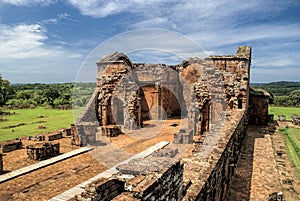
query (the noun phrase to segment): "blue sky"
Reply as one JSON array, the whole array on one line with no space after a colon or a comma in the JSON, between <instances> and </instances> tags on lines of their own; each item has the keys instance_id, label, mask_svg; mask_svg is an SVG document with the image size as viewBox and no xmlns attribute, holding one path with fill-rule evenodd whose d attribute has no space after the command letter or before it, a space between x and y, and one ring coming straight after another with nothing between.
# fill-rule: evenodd
<instances>
[{"instance_id":1,"label":"blue sky","mask_svg":"<svg viewBox=\"0 0 300 201\"><path fill-rule=\"evenodd\" d=\"M254 0L250 1L238 0L180 0L53 0L0 0L0 74L13 83L36 82L74 82L81 65L89 54L100 44L119 34L137 29L160 28L180 33L194 41L207 53L216 55L234 54L238 45L247 45L252 46L251 82L268 82L284 80L300 81L300 64L298 60L300 56L300 1ZM149 44L163 42L148 40ZM143 57L136 57L141 62Z\"/></svg>"}]
</instances>

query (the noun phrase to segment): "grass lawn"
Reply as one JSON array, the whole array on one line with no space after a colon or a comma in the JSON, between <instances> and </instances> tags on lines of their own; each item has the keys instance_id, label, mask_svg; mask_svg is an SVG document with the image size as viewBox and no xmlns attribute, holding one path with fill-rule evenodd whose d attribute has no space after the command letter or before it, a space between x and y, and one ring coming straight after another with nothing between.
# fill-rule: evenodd
<instances>
[{"instance_id":1,"label":"grass lawn","mask_svg":"<svg viewBox=\"0 0 300 201\"><path fill-rule=\"evenodd\" d=\"M286 147L288 156L293 165L295 169L299 180L300 180L300 129L292 128L282 128L281 131L283 133L285 140Z\"/></svg>"},{"instance_id":2,"label":"grass lawn","mask_svg":"<svg viewBox=\"0 0 300 201\"><path fill-rule=\"evenodd\" d=\"M277 120L278 119L278 115L286 115L286 119L289 120L291 120L291 115L294 114L300 115L300 108L284 107L276 107L270 106L269 109L269 114L274 114L274 120Z\"/></svg>"},{"instance_id":3,"label":"grass lawn","mask_svg":"<svg viewBox=\"0 0 300 201\"><path fill-rule=\"evenodd\" d=\"M73 116L73 110L61 110L38 108L33 109L25 109L11 110L7 110L4 112L16 113L14 114L1 117L7 120L0 122L0 142L22 136L28 136L41 133L60 129L61 128L66 128L70 127L70 124L74 123ZM12 128L5 128L11 126L18 125L21 124L25 124L23 125ZM38 129L39 126L45 126L47 129ZM43 118L38 118L39 116L43 116Z\"/></svg>"}]
</instances>

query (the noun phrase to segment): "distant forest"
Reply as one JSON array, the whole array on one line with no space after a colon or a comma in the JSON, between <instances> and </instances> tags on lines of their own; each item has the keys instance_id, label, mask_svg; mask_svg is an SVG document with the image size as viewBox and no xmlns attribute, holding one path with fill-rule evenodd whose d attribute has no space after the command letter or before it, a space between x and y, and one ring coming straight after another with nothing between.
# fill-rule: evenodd
<instances>
[{"instance_id":1,"label":"distant forest","mask_svg":"<svg viewBox=\"0 0 300 201\"><path fill-rule=\"evenodd\" d=\"M273 96L274 104L274 105L279 106L300 107L300 82L292 82L280 81L282 82L262 83L254 83L250 85L255 89L260 89L264 90L268 92Z\"/></svg>"},{"instance_id":2,"label":"distant forest","mask_svg":"<svg viewBox=\"0 0 300 201\"><path fill-rule=\"evenodd\" d=\"M60 109L72 109L72 106L77 105L75 106L81 107L85 106L96 87L96 83L64 83L46 84L42 83L28 84L10 84L8 80L4 80L0 74L0 106L4 106L8 108L20 109L25 108L34 108L39 106Z\"/></svg>"}]
</instances>

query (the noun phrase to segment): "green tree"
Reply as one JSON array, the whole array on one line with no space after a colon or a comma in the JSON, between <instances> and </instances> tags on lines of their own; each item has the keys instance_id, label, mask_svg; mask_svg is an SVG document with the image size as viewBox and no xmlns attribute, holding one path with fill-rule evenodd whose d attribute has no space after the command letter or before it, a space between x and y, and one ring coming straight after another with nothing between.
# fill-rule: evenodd
<instances>
[{"instance_id":1,"label":"green tree","mask_svg":"<svg viewBox=\"0 0 300 201\"><path fill-rule=\"evenodd\" d=\"M59 91L53 88L48 88L50 89L45 90L44 95L47 100L47 101L51 107L54 107L54 100L60 97L60 95Z\"/></svg>"},{"instance_id":2,"label":"green tree","mask_svg":"<svg viewBox=\"0 0 300 201\"><path fill-rule=\"evenodd\" d=\"M0 106L6 105L5 104L8 99L9 94L14 92L13 91L13 90L11 86L10 87L10 83L9 81L2 78L1 73L0 76Z\"/></svg>"},{"instance_id":3,"label":"green tree","mask_svg":"<svg viewBox=\"0 0 300 201\"><path fill-rule=\"evenodd\" d=\"M300 103L300 90L295 90L290 93L290 98L294 106L295 105L299 105Z\"/></svg>"}]
</instances>

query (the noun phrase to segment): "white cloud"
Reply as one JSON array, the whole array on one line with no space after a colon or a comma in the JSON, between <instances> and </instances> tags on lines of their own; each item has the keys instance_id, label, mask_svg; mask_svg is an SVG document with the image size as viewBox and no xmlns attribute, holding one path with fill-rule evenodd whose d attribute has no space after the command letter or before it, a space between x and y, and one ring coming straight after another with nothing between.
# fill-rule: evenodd
<instances>
[{"instance_id":1,"label":"white cloud","mask_svg":"<svg viewBox=\"0 0 300 201\"><path fill-rule=\"evenodd\" d=\"M20 24L15 26L5 25L0 25L0 59L4 60L15 59L38 58L49 58L66 57L64 56L72 57L72 52L68 51L61 46L50 46L45 43L48 39L47 32L41 25L37 24Z\"/></svg>"},{"instance_id":2,"label":"white cloud","mask_svg":"<svg viewBox=\"0 0 300 201\"><path fill-rule=\"evenodd\" d=\"M33 5L47 6L53 4L57 2L57 0L0 0L0 5L1 3L4 4L9 4L19 6L35 6Z\"/></svg>"},{"instance_id":3,"label":"white cloud","mask_svg":"<svg viewBox=\"0 0 300 201\"><path fill-rule=\"evenodd\" d=\"M104 17L108 16L112 14L117 14L124 11L129 12L141 12L141 11L150 9L150 7L156 7L161 3L165 1L161 0L111 0L107 1L99 0L84 0L86 1L78 0L68 0L69 3L80 10L83 15L86 15L98 18Z\"/></svg>"},{"instance_id":4,"label":"white cloud","mask_svg":"<svg viewBox=\"0 0 300 201\"><path fill-rule=\"evenodd\" d=\"M23 24L14 26L4 25L0 25L0 44L1 42L0 51L0 58L5 59L14 59L31 58L43 56L46 56L51 53L52 55L56 50L47 50L44 45L44 41L47 40L46 30L43 29L40 25L36 24L29 24L31 25Z\"/></svg>"},{"instance_id":5,"label":"white cloud","mask_svg":"<svg viewBox=\"0 0 300 201\"><path fill-rule=\"evenodd\" d=\"M45 20L40 21L45 24L56 24L60 22L62 20L64 20L75 21L69 18L71 16L67 13L63 13L58 15L54 18L50 18Z\"/></svg>"}]
</instances>

